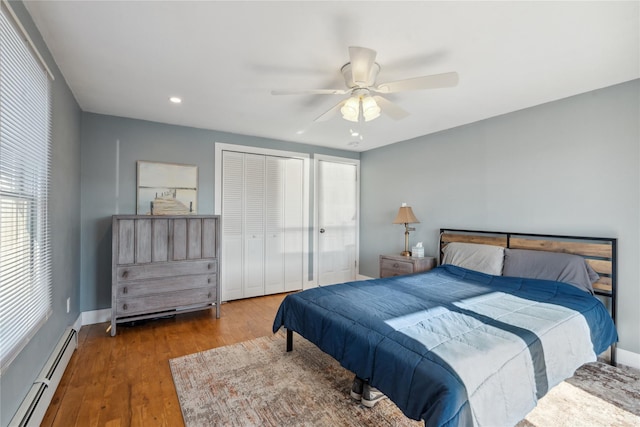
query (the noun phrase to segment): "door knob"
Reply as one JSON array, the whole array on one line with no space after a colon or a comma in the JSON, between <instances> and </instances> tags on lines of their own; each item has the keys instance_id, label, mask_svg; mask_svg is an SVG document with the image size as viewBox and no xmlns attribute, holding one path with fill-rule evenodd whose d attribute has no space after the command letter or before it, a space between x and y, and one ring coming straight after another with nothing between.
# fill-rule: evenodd
<instances>
[{"instance_id":1,"label":"door knob","mask_svg":"<svg viewBox=\"0 0 640 427\"><path fill-rule=\"evenodd\" d=\"M324 233L325 231L324 227L323 229L322 227L319 231L321 232L319 233Z\"/></svg>"}]
</instances>

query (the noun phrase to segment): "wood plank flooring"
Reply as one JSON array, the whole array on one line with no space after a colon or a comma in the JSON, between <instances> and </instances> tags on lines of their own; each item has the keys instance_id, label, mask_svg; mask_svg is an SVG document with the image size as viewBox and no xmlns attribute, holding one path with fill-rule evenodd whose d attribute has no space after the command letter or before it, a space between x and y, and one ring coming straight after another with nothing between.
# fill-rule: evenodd
<instances>
[{"instance_id":1,"label":"wood plank flooring","mask_svg":"<svg viewBox=\"0 0 640 427\"><path fill-rule=\"evenodd\" d=\"M118 325L116 337L111 337L106 331L108 323L83 326L80 331L78 347L68 366L41 425L66 427L75 426L103 426L114 427L137 426L183 426L183 421L169 366L169 359L217 347L228 345L271 334L271 327L278 307L286 294L279 294L229 302L221 305L221 319L215 319L215 309L138 323L132 326Z\"/></svg>"}]
</instances>

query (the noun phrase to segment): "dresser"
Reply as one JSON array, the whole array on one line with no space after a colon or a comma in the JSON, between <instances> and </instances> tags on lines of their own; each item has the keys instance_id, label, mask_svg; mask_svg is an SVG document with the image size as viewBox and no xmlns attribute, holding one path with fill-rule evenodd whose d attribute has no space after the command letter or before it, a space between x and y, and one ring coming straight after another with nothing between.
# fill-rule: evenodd
<instances>
[{"instance_id":1,"label":"dresser","mask_svg":"<svg viewBox=\"0 0 640 427\"><path fill-rule=\"evenodd\" d=\"M380 278L409 274L428 271L436 266L436 259L433 257L410 257L398 255L380 255L379 259L380 267Z\"/></svg>"},{"instance_id":2,"label":"dresser","mask_svg":"<svg viewBox=\"0 0 640 427\"><path fill-rule=\"evenodd\" d=\"M180 216L116 215L112 219L112 311L110 332L113 337L116 333L116 325L120 323L160 317L216 307L216 318L220 316L219 270L220 252L220 216L192 215Z\"/></svg>"}]
</instances>

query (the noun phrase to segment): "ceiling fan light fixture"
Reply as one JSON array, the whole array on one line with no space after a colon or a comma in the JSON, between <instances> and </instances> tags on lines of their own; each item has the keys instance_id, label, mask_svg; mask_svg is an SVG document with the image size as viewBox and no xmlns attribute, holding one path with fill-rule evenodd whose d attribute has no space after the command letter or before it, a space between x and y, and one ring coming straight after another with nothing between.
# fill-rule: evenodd
<instances>
[{"instance_id":1,"label":"ceiling fan light fixture","mask_svg":"<svg viewBox=\"0 0 640 427\"><path fill-rule=\"evenodd\" d=\"M381 66L375 61L377 53L372 49L355 46L349 46L349 62L342 66L341 71L347 89L328 89L286 90L272 91L272 95L312 94L349 95L348 99L342 100L313 120L316 122L328 120L340 111L344 120L358 123L362 123L374 120L380 116L382 109L391 119L398 120L408 117L409 113L379 94L389 94L407 91L443 88L457 86L459 79L457 72L449 72L386 82L376 82Z\"/></svg>"},{"instance_id":2,"label":"ceiling fan light fixture","mask_svg":"<svg viewBox=\"0 0 640 427\"><path fill-rule=\"evenodd\" d=\"M350 121L354 122L358 122L359 110L359 105L360 101L359 98L354 96L348 99L341 108L340 110L342 114L344 119Z\"/></svg>"},{"instance_id":3,"label":"ceiling fan light fixture","mask_svg":"<svg viewBox=\"0 0 640 427\"><path fill-rule=\"evenodd\" d=\"M364 116L365 121L369 121L379 117L381 112L381 108L377 104L375 100L370 96L365 96L362 100L363 118Z\"/></svg>"}]
</instances>

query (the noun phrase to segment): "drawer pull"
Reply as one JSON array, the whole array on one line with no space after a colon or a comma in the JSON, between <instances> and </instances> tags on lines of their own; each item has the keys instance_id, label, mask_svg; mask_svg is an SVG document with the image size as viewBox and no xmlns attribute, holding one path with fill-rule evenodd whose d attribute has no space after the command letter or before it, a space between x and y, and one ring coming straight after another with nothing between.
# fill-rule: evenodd
<instances>
[{"instance_id":1,"label":"drawer pull","mask_svg":"<svg viewBox=\"0 0 640 427\"><path fill-rule=\"evenodd\" d=\"M212 295L210 291L207 296L207 298L211 298Z\"/></svg>"},{"instance_id":2,"label":"drawer pull","mask_svg":"<svg viewBox=\"0 0 640 427\"><path fill-rule=\"evenodd\" d=\"M127 287L124 287L123 290L123 294L127 294L128 292L128 291Z\"/></svg>"},{"instance_id":3,"label":"drawer pull","mask_svg":"<svg viewBox=\"0 0 640 427\"><path fill-rule=\"evenodd\" d=\"M211 282L211 278L207 278L207 283L210 284Z\"/></svg>"},{"instance_id":4,"label":"drawer pull","mask_svg":"<svg viewBox=\"0 0 640 427\"><path fill-rule=\"evenodd\" d=\"M209 263L207 266L207 270L208 268L209 270L213 268L213 263Z\"/></svg>"},{"instance_id":5,"label":"drawer pull","mask_svg":"<svg viewBox=\"0 0 640 427\"><path fill-rule=\"evenodd\" d=\"M127 271L129 270L124 270L122 274L123 279L124 278L128 277L129 272Z\"/></svg>"},{"instance_id":6,"label":"drawer pull","mask_svg":"<svg viewBox=\"0 0 640 427\"><path fill-rule=\"evenodd\" d=\"M395 268L399 268L399 263L394 263L393 267Z\"/></svg>"},{"instance_id":7,"label":"drawer pull","mask_svg":"<svg viewBox=\"0 0 640 427\"><path fill-rule=\"evenodd\" d=\"M126 304L123 305L123 310L127 310L128 309L128 305Z\"/></svg>"}]
</instances>

